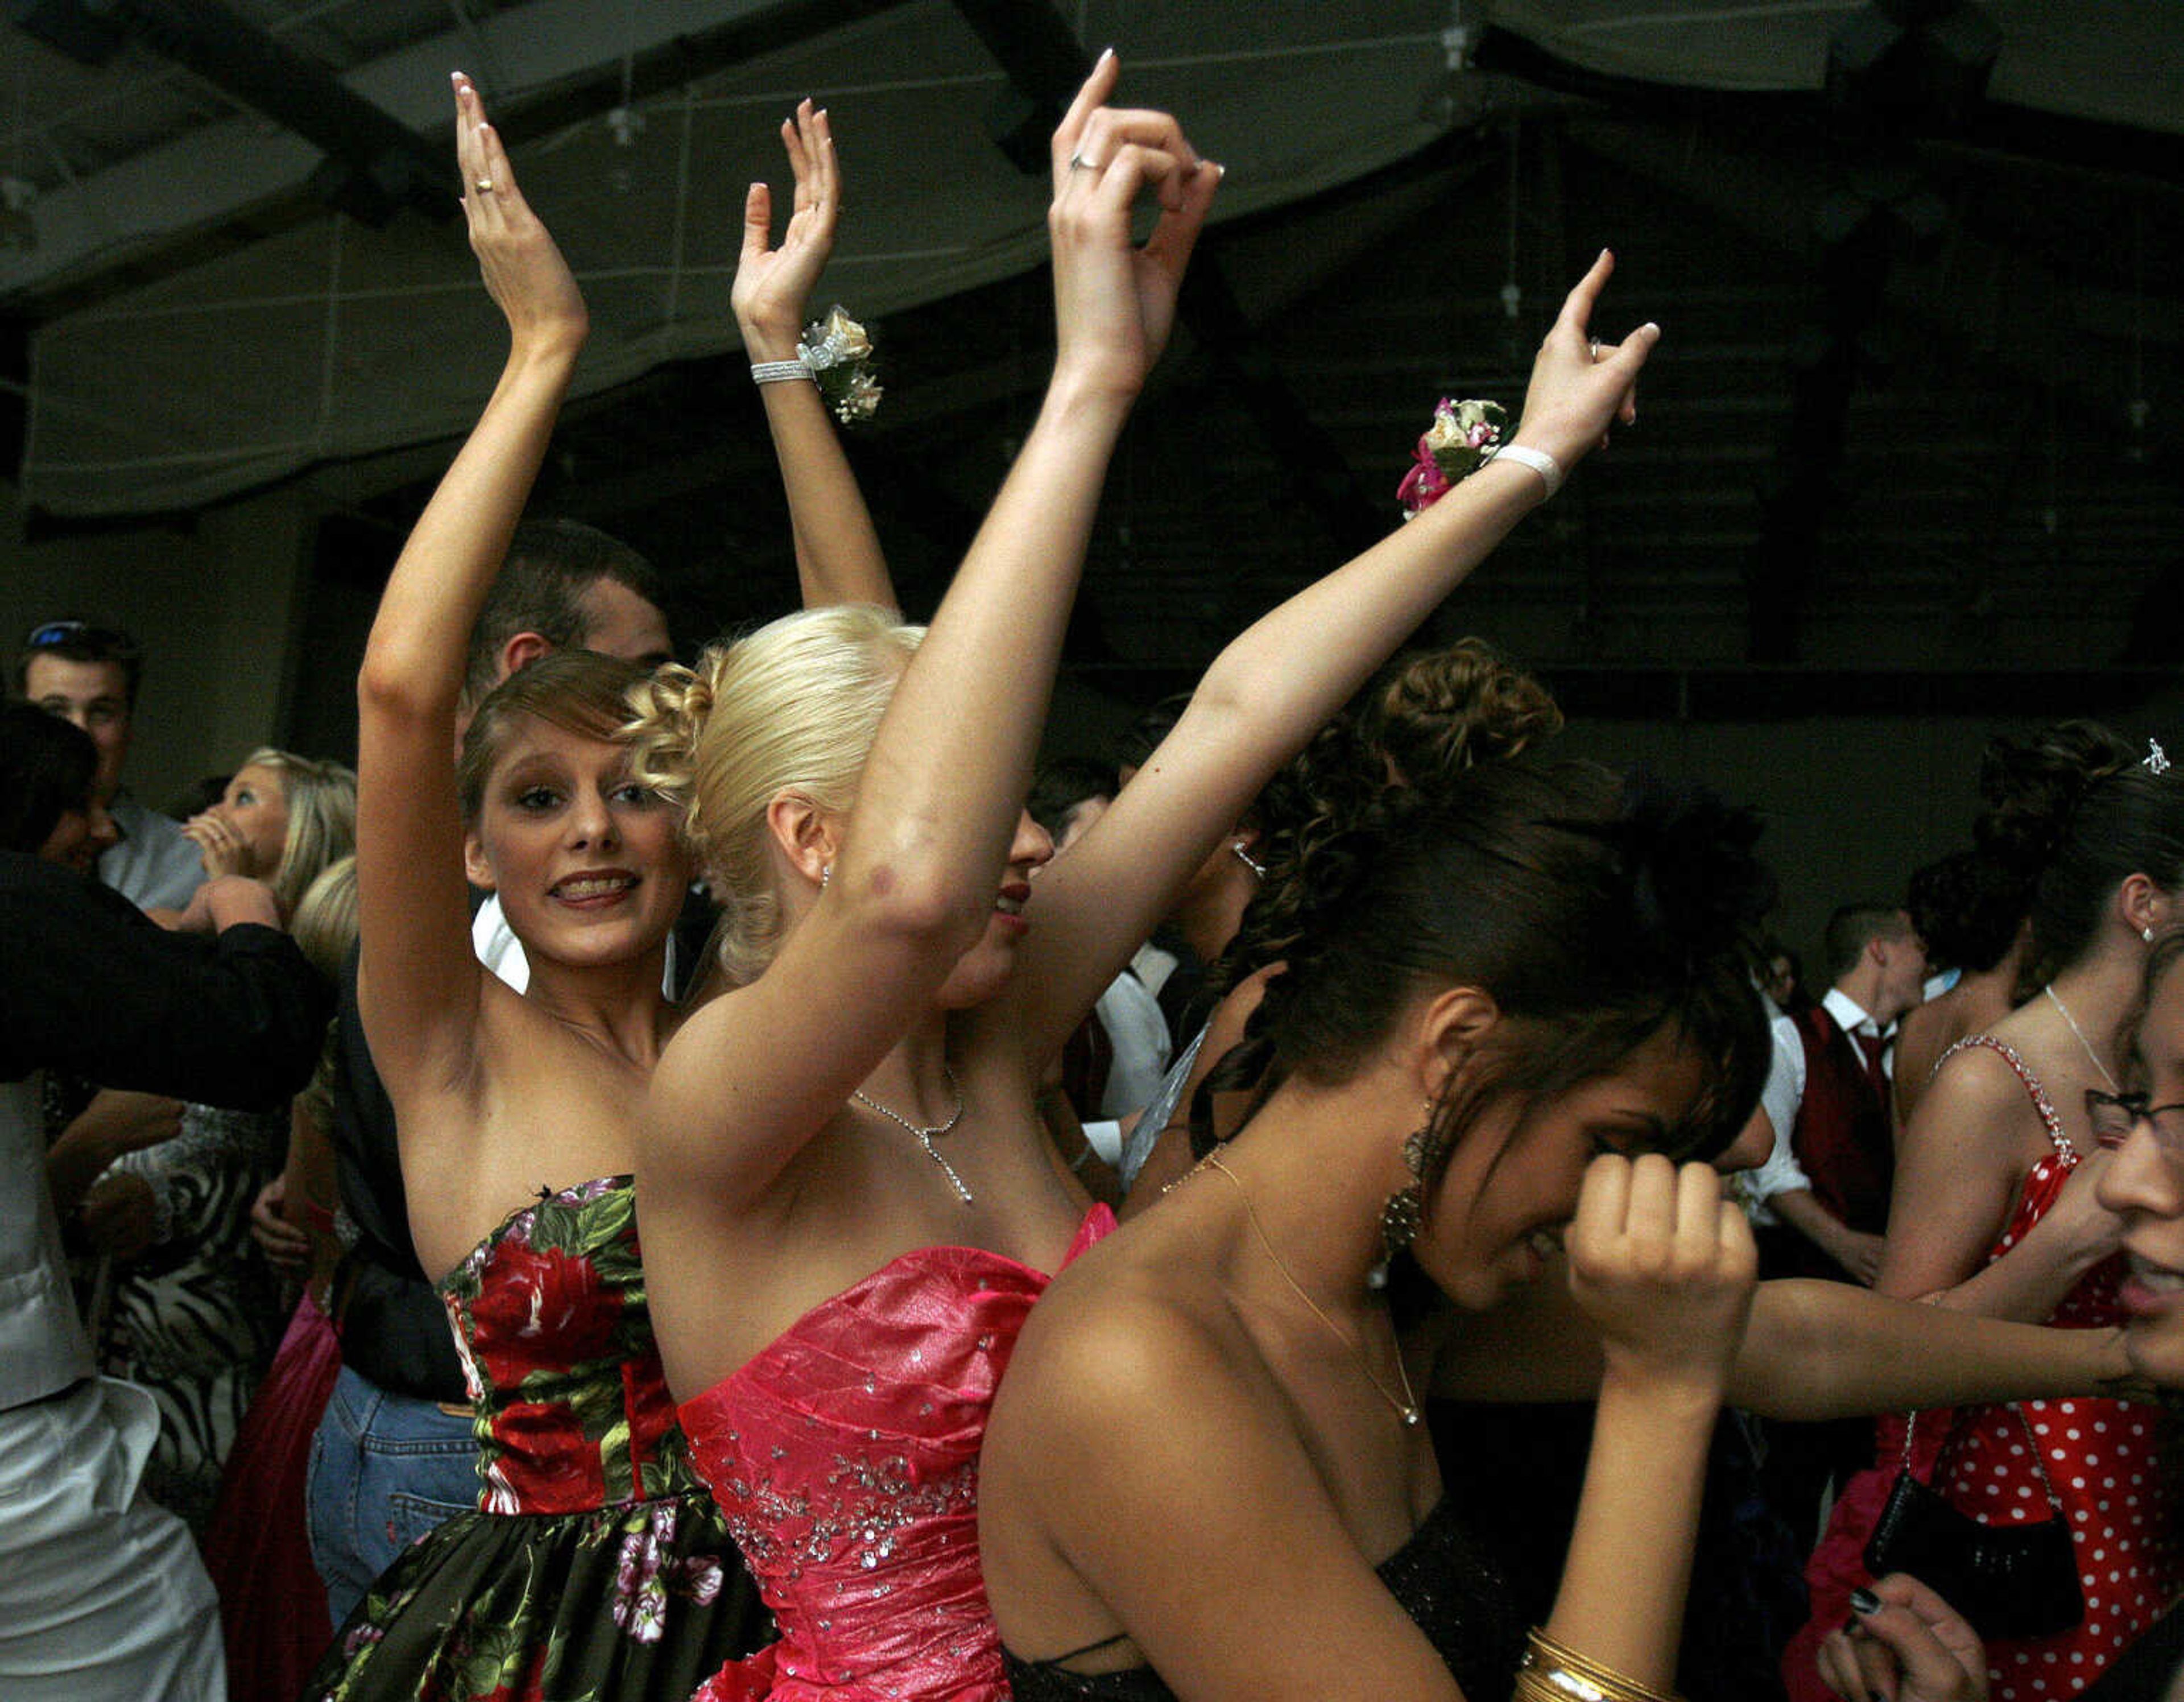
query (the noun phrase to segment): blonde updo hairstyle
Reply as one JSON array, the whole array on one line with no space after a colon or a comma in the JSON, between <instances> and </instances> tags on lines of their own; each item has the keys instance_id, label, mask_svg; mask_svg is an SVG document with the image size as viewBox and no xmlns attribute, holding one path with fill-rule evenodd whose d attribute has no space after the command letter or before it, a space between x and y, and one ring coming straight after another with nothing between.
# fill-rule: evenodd
<instances>
[{"instance_id":1,"label":"blonde updo hairstyle","mask_svg":"<svg viewBox=\"0 0 2184 1702\"><path fill-rule=\"evenodd\" d=\"M783 617L732 642L709 646L695 669L665 667L631 690L632 764L637 778L682 806L685 841L724 911L714 945L721 970L736 985L746 984L765 969L782 942L783 908L772 862L769 807L783 791L795 792L828 813L845 813L853 804L867 756L904 667L924 633L876 606L850 605L810 610Z\"/></svg>"}]
</instances>

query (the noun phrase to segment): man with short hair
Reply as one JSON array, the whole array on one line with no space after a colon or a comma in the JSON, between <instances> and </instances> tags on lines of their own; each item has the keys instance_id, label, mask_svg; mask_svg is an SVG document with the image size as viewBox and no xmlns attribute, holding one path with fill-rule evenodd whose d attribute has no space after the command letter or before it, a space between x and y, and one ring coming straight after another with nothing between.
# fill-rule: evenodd
<instances>
[{"instance_id":1,"label":"man with short hair","mask_svg":"<svg viewBox=\"0 0 2184 1702\"><path fill-rule=\"evenodd\" d=\"M99 879L141 908L184 909L205 876L200 852L178 824L136 802L120 786L120 771L130 745L142 668L141 650L125 632L71 617L42 622L30 630L17 659L14 684L23 700L73 723L91 736L100 756L94 790L116 825L120 838L98 858Z\"/></svg>"},{"instance_id":2,"label":"man with short hair","mask_svg":"<svg viewBox=\"0 0 2184 1702\"><path fill-rule=\"evenodd\" d=\"M1904 909L1885 904L1841 907L1830 917L1825 938L1831 985L1821 1002L1774 1020L1777 1064L1762 1106L1776 1134L1774 1152L1747 1183L1747 1197L1756 1197L1763 1274L1873 1282L1883 1247L1895 1164L1888 1045L1898 1018L1920 1002L1925 971L1925 951ZM1808 1549L1818 1538L1822 1495L1871 1461L1871 1429L1864 1420L1815 1425L1769 1424L1769 1454L1763 1475L1769 1499Z\"/></svg>"}]
</instances>

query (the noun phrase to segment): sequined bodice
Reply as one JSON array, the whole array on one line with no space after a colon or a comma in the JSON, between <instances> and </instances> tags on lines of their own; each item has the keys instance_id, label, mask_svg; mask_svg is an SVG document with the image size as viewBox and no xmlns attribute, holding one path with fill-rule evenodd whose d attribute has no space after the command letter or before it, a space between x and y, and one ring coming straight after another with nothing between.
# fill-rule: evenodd
<instances>
[{"instance_id":1,"label":"sequined bodice","mask_svg":"<svg viewBox=\"0 0 2184 1702\"><path fill-rule=\"evenodd\" d=\"M953 1702L1005 1702L999 1647L979 1570L977 1541L977 1460L992 1398L1029 1309L1050 1281L1046 1275L984 1249L937 1246L905 1253L808 1313L743 1367L680 1409L693 1453L782 1632L781 1642L737 1688L716 1680L714 1694L777 1697L948 1698ZM1112 1214L1095 1207L1070 1249L1070 1258L1113 1228Z\"/></svg>"},{"instance_id":2,"label":"sequined bodice","mask_svg":"<svg viewBox=\"0 0 2184 1702\"><path fill-rule=\"evenodd\" d=\"M652 1334L636 1227L634 1191L627 1176L593 1180L551 1194L510 1217L440 1284L475 1406L484 1512L556 1515L687 1493L701 1487L687 1458Z\"/></svg>"},{"instance_id":3,"label":"sequined bodice","mask_svg":"<svg viewBox=\"0 0 2184 1702\"><path fill-rule=\"evenodd\" d=\"M1523 1623L1504 1582L1474 1545L1453 1504L1445 1496L1404 1544L1376 1570L1382 1582L1434 1646L1458 1682L1463 1696L1476 1702L1508 1695L1523 1647ZM1173 1702L1173 1693L1150 1667L1141 1666L1101 1673L1076 1673L1057 1664L1024 1662L1010 1655L1006 1666L1016 1702Z\"/></svg>"}]
</instances>

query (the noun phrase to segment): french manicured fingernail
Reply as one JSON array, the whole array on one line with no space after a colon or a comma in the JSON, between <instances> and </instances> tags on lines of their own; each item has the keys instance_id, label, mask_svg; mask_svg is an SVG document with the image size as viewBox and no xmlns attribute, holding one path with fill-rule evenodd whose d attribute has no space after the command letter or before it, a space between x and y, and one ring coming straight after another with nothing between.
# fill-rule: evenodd
<instances>
[{"instance_id":1,"label":"french manicured fingernail","mask_svg":"<svg viewBox=\"0 0 2184 1702\"><path fill-rule=\"evenodd\" d=\"M1103 64L1115 56L1116 50L1113 46L1110 45L1103 49L1095 64Z\"/></svg>"},{"instance_id":2,"label":"french manicured fingernail","mask_svg":"<svg viewBox=\"0 0 2184 1702\"><path fill-rule=\"evenodd\" d=\"M1862 1588L1853 1591L1849 1597L1849 1604L1853 1612L1862 1616L1869 1616L1880 1610L1883 1605L1880 1598L1869 1590Z\"/></svg>"}]
</instances>

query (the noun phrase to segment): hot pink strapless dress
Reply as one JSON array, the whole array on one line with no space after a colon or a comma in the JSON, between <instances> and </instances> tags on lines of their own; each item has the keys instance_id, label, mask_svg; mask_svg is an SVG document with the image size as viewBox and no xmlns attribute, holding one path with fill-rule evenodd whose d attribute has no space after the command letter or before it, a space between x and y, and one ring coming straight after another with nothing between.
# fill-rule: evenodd
<instances>
[{"instance_id":1,"label":"hot pink strapless dress","mask_svg":"<svg viewBox=\"0 0 2184 1702\"><path fill-rule=\"evenodd\" d=\"M977 1550L977 1464L989 1410L1019 1331L1049 1275L983 1248L933 1246L909 1252L810 1311L737 1371L679 1409L693 1458L713 1493L780 1632L779 1641L749 1658L731 1662L699 1690L694 1702L1005 1702L1009 1695ZM1095 1206L1080 1227L1064 1263L1114 1229L1112 1213Z\"/></svg>"}]
</instances>

